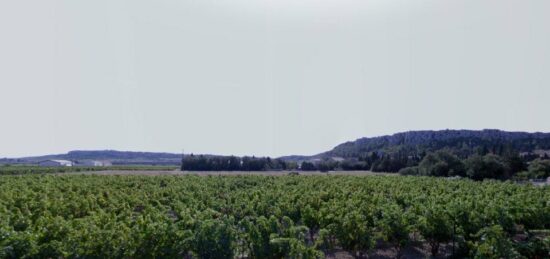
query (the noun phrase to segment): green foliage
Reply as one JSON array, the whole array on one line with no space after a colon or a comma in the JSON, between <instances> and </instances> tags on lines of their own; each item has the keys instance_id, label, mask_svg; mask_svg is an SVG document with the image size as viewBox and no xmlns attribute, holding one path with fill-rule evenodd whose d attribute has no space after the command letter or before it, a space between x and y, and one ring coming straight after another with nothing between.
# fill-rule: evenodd
<instances>
[{"instance_id":1,"label":"green foliage","mask_svg":"<svg viewBox=\"0 0 550 259\"><path fill-rule=\"evenodd\" d=\"M550 189L492 181L479 182L426 177L358 176L227 176L223 177L171 176L26 175L22 176L0 176L0 258L183 258L191 256L201 258L319 258L331 248L342 248L360 255L376 248L375 243L381 237L398 250L409 244L410 235L418 233L434 247L449 241L449 233L455 234L454 238L466 256L498 256L505 252L515 252L530 258L542 254L547 244L547 232L550 228ZM517 230L530 237L522 242L511 241ZM498 244L511 245L513 251L505 249Z\"/></svg>"},{"instance_id":2,"label":"green foliage","mask_svg":"<svg viewBox=\"0 0 550 259\"><path fill-rule=\"evenodd\" d=\"M278 234L271 234L270 239L270 244L273 248L273 252L270 256L277 256L274 258L320 258L324 255L314 247L306 245L306 236L309 229L304 226L295 226L294 222L289 217L285 216L282 219L281 228Z\"/></svg>"},{"instance_id":3,"label":"green foliage","mask_svg":"<svg viewBox=\"0 0 550 259\"><path fill-rule=\"evenodd\" d=\"M241 157L243 158L232 156L208 156L200 155L196 156L192 154L184 157L181 162L181 170L184 171L256 171L279 170L283 170L287 169L287 163L279 159L272 159L269 157L263 157L259 158L253 157Z\"/></svg>"},{"instance_id":4,"label":"green foliage","mask_svg":"<svg viewBox=\"0 0 550 259\"><path fill-rule=\"evenodd\" d=\"M486 154L488 155L482 156L475 155L469 158L465 161L467 172L466 171L467 176L475 180L481 180L489 178L494 179L508 179L510 171L505 162L498 156L490 154Z\"/></svg>"},{"instance_id":5,"label":"green foliage","mask_svg":"<svg viewBox=\"0 0 550 259\"><path fill-rule=\"evenodd\" d=\"M408 235L411 233L412 227L411 216L408 212L403 210L400 206L396 205L389 205L387 206L383 206L381 210L381 216L375 224L380 231L381 237L385 240L389 242L394 245L397 250L399 255L402 249L407 245L410 240Z\"/></svg>"},{"instance_id":6,"label":"green foliage","mask_svg":"<svg viewBox=\"0 0 550 259\"><path fill-rule=\"evenodd\" d=\"M232 258L234 249L235 239L234 232L231 228L231 225L219 220L205 220L199 224L195 232L195 237L194 248L199 257L207 259L214 258Z\"/></svg>"},{"instance_id":7,"label":"green foliage","mask_svg":"<svg viewBox=\"0 0 550 259\"><path fill-rule=\"evenodd\" d=\"M361 215L358 211L352 211L342 216L343 217L336 220L336 225L333 226L334 233L340 244L344 249L356 252L357 251L367 250L372 248L374 240L374 233L365 215Z\"/></svg>"},{"instance_id":8,"label":"green foliage","mask_svg":"<svg viewBox=\"0 0 550 259\"><path fill-rule=\"evenodd\" d=\"M319 237L316 239L315 244L315 248L316 248L323 251L326 250L334 249L334 245L331 239L331 233L329 230L325 229L320 229L319 233Z\"/></svg>"},{"instance_id":9,"label":"green foliage","mask_svg":"<svg viewBox=\"0 0 550 259\"><path fill-rule=\"evenodd\" d=\"M461 159L448 150L441 150L434 153L427 153L417 166L407 167L400 170L398 174L405 175L416 175L444 177L457 176L465 176L475 180L492 179L498 179L503 180L510 179L513 174L519 173L513 177L517 179L542 178L546 173L546 169L550 170L550 163L543 160L536 160L530 164L533 171L517 173L524 168L525 168L524 162L516 155L507 155L503 157L493 154L487 154L483 156L478 155L474 155L464 160Z\"/></svg>"},{"instance_id":10,"label":"green foliage","mask_svg":"<svg viewBox=\"0 0 550 259\"><path fill-rule=\"evenodd\" d=\"M453 222L446 211L442 205L430 204L424 208L424 213L419 217L418 222L418 228L421 234L428 242L431 247L432 256L436 256L439 250L440 244L451 241L453 236Z\"/></svg>"},{"instance_id":11,"label":"green foliage","mask_svg":"<svg viewBox=\"0 0 550 259\"><path fill-rule=\"evenodd\" d=\"M515 250L512 242L506 235L501 226L495 225L496 226L486 227L480 230L475 236L475 241L468 243L471 247L471 251L470 255L474 258L520 258L519 253Z\"/></svg>"},{"instance_id":12,"label":"green foliage","mask_svg":"<svg viewBox=\"0 0 550 259\"><path fill-rule=\"evenodd\" d=\"M418 171L420 175L431 176L463 176L465 175L465 170L464 165L458 157L447 151L438 151L438 152L427 154L420 163L418 167Z\"/></svg>"},{"instance_id":13,"label":"green foliage","mask_svg":"<svg viewBox=\"0 0 550 259\"><path fill-rule=\"evenodd\" d=\"M531 152L537 149L550 150L550 133L537 133L507 132L496 130L484 130L480 131L462 130L442 130L440 131L413 131L398 133L393 135L368 138L362 138L355 141L343 143L332 150L321 155L321 158L326 157L333 157L354 158L358 159L368 157L373 153L384 154L391 159L398 160L407 160L402 158L417 157L423 158L422 154L431 153L443 150L448 150L462 159L477 154L482 156L490 153L504 157L513 154L518 154L521 152Z\"/></svg>"},{"instance_id":14,"label":"green foliage","mask_svg":"<svg viewBox=\"0 0 550 259\"><path fill-rule=\"evenodd\" d=\"M518 180L539 179L545 179L549 177L550 177L550 160L544 159L536 159L529 163L528 169L529 170L520 172L515 175L514 174L514 179Z\"/></svg>"},{"instance_id":15,"label":"green foliage","mask_svg":"<svg viewBox=\"0 0 550 259\"><path fill-rule=\"evenodd\" d=\"M300 169L303 171L313 171L317 170L317 168L314 164L310 162L305 161L301 163Z\"/></svg>"},{"instance_id":16,"label":"green foliage","mask_svg":"<svg viewBox=\"0 0 550 259\"><path fill-rule=\"evenodd\" d=\"M532 235L531 233L528 239L528 242L521 243L516 245L517 251L523 256L530 258L550 258L550 236L538 235Z\"/></svg>"},{"instance_id":17,"label":"green foliage","mask_svg":"<svg viewBox=\"0 0 550 259\"><path fill-rule=\"evenodd\" d=\"M530 163L528 169L533 178L539 179L543 179L549 177L550 177L550 160L548 160L536 159Z\"/></svg>"}]
</instances>

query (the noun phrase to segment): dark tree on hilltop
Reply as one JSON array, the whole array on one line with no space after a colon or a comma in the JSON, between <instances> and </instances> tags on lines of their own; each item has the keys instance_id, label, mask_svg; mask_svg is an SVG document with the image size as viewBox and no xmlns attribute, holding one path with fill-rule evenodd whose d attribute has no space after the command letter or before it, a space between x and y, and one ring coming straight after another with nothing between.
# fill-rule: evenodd
<instances>
[{"instance_id":1,"label":"dark tree on hilltop","mask_svg":"<svg viewBox=\"0 0 550 259\"><path fill-rule=\"evenodd\" d=\"M313 171L317 170L316 166L313 163L305 161L303 162L302 163L300 169L303 171Z\"/></svg>"}]
</instances>

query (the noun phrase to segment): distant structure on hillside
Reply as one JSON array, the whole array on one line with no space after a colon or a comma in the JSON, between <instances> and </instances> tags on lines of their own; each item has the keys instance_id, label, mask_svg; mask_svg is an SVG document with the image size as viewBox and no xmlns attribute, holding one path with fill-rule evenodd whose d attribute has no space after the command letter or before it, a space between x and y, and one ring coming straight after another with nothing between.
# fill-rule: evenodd
<instances>
[{"instance_id":1,"label":"distant structure on hillside","mask_svg":"<svg viewBox=\"0 0 550 259\"><path fill-rule=\"evenodd\" d=\"M81 160L76 162L75 166L88 166L97 167L108 166L112 166L112 163L109 161L90 160Z\"/></svg>"},{"instance_id":2,"label":"distant structure on hillside","mask_svg":"<svg viewBox=\"0 0 550 259\"><path fill-rule=\"evenodd\" d=\"M40 162L39 161L39 166L42 166L47 167L45 166L54 167L63 167L61 166L69 167L73 166L73 162L66 160L45 160Z\"/></svg>"}]
</instances>

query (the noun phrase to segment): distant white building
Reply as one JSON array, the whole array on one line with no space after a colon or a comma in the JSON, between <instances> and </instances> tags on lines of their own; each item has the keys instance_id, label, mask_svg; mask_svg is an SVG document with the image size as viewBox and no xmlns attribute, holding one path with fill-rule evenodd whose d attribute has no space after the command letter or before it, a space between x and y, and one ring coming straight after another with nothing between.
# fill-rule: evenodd
<instances>
[{"instance_id":1,"label":"distant white building","mask_svg":"<svg viewBox=\"0 0 550 259\"><path fill-rule=\"evenodd\" d=\"M341 157L331 157L332 160L339 162L341 162L345 161L345 159Z\"/></svg>"},{"instance_id":2,"label":"distant white building","mask_svg":"<svg viewBox=\"0 0 550 259\"><path fill-rule=\"evenodd\" d=\"M111 162L107 161L88 160L82 160L84 161L76 161L78 162L74 165L77 166L94 166L92 167L99 166L97 167L106 166L111 166L112 164Z\"/></svg>"},{"instance_id":3,"label":"distant white building","mask_svg":"<svg viewBox=\"0 0 550 259\"><path fill-rule=\"evenodd\" d=\"M59 167L64 166L69 167L73 166L73 163L71 161L65 160L47 160L39 162L39 166L41 166L48 167L46 166L55 167Z\"/></svg>"}]
</instances>

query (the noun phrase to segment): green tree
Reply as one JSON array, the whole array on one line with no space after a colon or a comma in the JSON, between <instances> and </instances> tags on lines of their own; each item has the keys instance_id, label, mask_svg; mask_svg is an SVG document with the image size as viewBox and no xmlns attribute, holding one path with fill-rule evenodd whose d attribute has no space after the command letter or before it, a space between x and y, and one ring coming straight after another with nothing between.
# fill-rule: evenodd
<instances>
[{"instance_id":1,"label":"green tree","mask_svg":"<svg viewBox=\"0 0 550 259\"><path fill-rule=\"evenodd\" d=\"M461 176L465 175L465 170L464 165L460 159L451 153L447 151L439 151L435 153L430 153L425 156L418 166L418 170L421 175L434 176L453 176L457 175Z\"/></svg>"},{"instance_id":2,"label":"green tree","mask_svg":"<svg viewBox=\"0 0 550 259\"><path fill-rule=\"evenodd\" d=\"M482 156L475 155L467 159L465 163L467 171L466 172L467 176L475 180L482 180L487 178L498 179L509 179L509 169L504 161L498 156L489 154L482 157Z\"/></svg>"},{"instance_id":3,"label":"green tree","mask_svg":"<svg viewBox=\"0 0 550 259\"><path fill-rule=\"evenodd\" d=\"M317 168L314 164L310 162L305 161L301 163L300 169L303 171L313 171L317 170Z\"/></svg>"},{"instance_id":4,"label":"green tree","mask_svg":"<svg viewBox=\"0 0 550 259\"><path fill-rule=\"evenodd\" d=\"M536 159L530 163L528 168L529 172L529 173L532 177L533 178L540 179L550 177L550 160Z\"/></svg>"}]
</instances>

